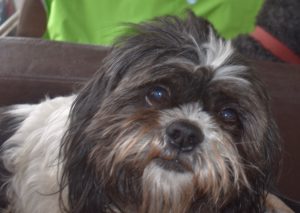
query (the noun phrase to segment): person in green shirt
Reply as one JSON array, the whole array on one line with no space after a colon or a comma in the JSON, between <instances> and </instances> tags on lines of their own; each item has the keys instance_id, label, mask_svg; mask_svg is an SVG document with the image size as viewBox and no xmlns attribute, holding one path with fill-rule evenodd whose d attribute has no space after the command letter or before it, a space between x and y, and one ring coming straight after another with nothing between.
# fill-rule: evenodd
<instances>
[{"instance_id":1,"label":"person in green shirt","mask_svg":"<svg viewBox=\"0 0 300 213\"><path fill-rule=\"evenodd\" d=\"M46 14L47 21L45 33L42 37L52 40L65 41L88 44L111 45L116 37L124 31L123 23L137 23L149 20L155 17L165 15L175 15L184 16L186 9L191 9L194 13L207 19L212 23L221 36L227 39L231 39L240 34L250 33L254 28L255 20L256 15L263 4L263 0L252 0L248 1L232 0L148 0L146 1L138 0L52 0L39 0L43 3Z\"/></svg>"}]
</instances>

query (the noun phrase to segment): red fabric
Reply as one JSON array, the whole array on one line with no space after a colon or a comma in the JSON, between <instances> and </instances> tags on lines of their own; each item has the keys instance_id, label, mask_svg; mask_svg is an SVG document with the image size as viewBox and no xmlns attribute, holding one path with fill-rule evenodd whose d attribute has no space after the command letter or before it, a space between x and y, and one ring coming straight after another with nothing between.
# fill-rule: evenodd
<instances>
[{"instance_id":1,"label":"red fabric","mask_svg":"<svg viewBox=\"0 0 300 213\"><path fill-rule=\"evenodd\" d=\"M295 64L300 64L300 56L295 53L284 44L276 38L259 26L256 26L255 30L251 33L251 37L258 41L263 47L269 51L274 55L283 61L288 63Z\"/></svg>"},{"instance_id":2,"label":"red fabric","mask_svg":"<svg viewBox=\"0 0 300 213\"><path fill-rule=\"evenodd\" d=\"M6 12L7 18L14 14L16 10L15 11L15 6L13 0L10 0L6 2Z\"/></svg>"}]
</instances>

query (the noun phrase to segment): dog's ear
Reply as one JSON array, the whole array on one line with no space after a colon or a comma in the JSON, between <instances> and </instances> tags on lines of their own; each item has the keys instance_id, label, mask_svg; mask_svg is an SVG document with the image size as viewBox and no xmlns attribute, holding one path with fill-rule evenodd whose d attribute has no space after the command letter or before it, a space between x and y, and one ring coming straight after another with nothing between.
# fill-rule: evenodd
<instances>
[{"instance_id":1,"label":"dog's ear","mask_svg":"<svg viewBox=\"0 0 300 213\"><path fill-rule=\"evenodd\" d=\"M64 168L62 173L62 177L60 181L60 202L62 210L68 208L68 212L92 212L96 210L88 211L87 206L95 202L96 197L99 196L99 205L101 205L103 198L101 198L101 190L102 186L98 185L99 186L94 185L95 177L88 165L87 153L89 152L88 143L85 139L86 136L83 130L89 123L96 112L102 99L106 94L107 86L109 82L109 78L104 70L100 69L95 75L81 90L78 94L72 106L69 119L69 127L63 139L60 154L64 164ZM67 187L69 197L65 198L64 196L64 192L66 185ZM95 190L99 190L99 195L97 195ZM82 144L83 140L86 144L86 146ZM105 212L103 211L99 210L99 212ZM66 205L66 200L68 201Z\"/></svg>"},{"instance_id":2,"label":"dog's ear","mask_svg":"<svg viewBox=\"0 0 300 213\"><path fill-rule=\"evenodd\" d=\"M87 134L85 130L99 109L105 97L109 96L111 92L121 78L119 74L109 69L107 61L102 67L82 89L78 94L71 109L68 129L63 139L60 154L64 168L62 173L61 186L61 204L64 209L65 205L65 199L63 193L65 186L68 186L69 197L67 198L69 211L74 213L89 212L105 212L104 208L105 208L107 201L103 186L99 182L95 181L97 178L93 166L88 158L88 155L91 151L94 142L90 142Z\"/></svg>"},{"instance_id":3,"label":"dog's ear","mask_svg":"<svg viewBox=\"0 0 300 213\"><path fill-rule=\"evenodd\" d=\"M93 77L81 90L78 94L73 104L71 112L71 123L80 121L89 120L97 110L103 98L106 94L109 81L109 78L104 70L100 69Z\"/></svg>"}]
</instances>

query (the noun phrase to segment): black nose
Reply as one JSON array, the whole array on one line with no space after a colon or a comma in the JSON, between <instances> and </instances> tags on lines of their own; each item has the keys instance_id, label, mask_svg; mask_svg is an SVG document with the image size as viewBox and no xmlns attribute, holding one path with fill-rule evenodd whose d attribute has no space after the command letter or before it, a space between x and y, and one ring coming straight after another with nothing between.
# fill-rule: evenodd
<instances>
[{"instance_id":1,"label":"black nose","mask_svg":"<svg viewBox=\"0 0 300 213\"><path fill-rule=\"evenodd\" d=\"M203 141L204 137L202 132L200 128L199 128L194 124L188 121L182 120L178 121L176 121L172 123L167 127L166 132L166 133L168 137L168 143L174 148L176 148L184 152L192 151L195 147L195 146Z\"/></svg>"}]
</instances>

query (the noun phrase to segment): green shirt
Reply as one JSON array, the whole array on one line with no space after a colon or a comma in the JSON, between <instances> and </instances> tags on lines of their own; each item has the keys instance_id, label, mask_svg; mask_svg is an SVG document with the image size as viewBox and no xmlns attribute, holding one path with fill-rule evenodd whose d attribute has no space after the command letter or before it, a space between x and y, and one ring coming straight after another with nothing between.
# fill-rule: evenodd
<instances>
[{"instance_id":1,"label":"green shirt","mask_svg":"<svg viewBox=\"0 0 300 213\"><path fill-rule=\"evenodd\" d=\"M44 0L45 5L48 12L48 22L45 37L52 40L67 41L81 43L108 45L112 44L115 37L122 33L122 23L137 23L151 19L156 16L169 15L178 15L183 16L185 9L190 8L198 15L207 18L215 27L222 36L228 39L232 38L241 33L249 33L254 29L255 17L259 10L263 2L262 0L249 0L245 1L237 0L105 0Z\"/></svg>"}]
</instances>

